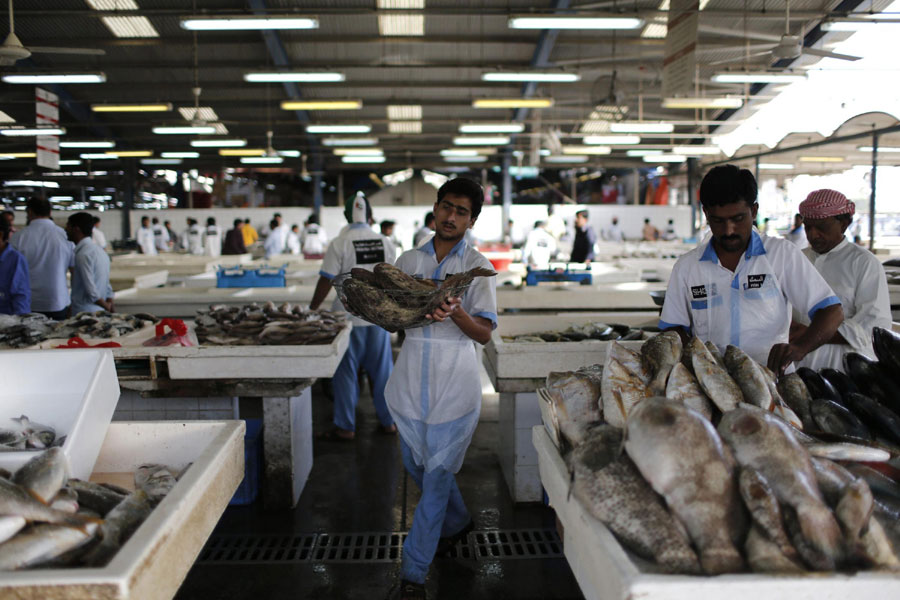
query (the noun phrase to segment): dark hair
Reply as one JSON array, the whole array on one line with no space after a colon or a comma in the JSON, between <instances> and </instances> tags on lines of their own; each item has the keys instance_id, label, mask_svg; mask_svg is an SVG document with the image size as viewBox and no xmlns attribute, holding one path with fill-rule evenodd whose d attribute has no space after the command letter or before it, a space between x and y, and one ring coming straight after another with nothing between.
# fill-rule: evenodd
<instances>
[{"instance_id":1,"label":"dark hair","mask_svg":"<svg viewBox=\"0 0 900 600\"><path fill-rule=\"evenodd\" d=\"M48 217L51 213L51 205L48 199L32 197L27 200L26 209L31 211L36 217Z\"/></svg>"},{"instance_id":2,"label":"dark hair","mask_svg":"<svg viewBox=\"0 0 900 600\"><path fill-rule=\"evenodd\" d=\"M244 223L242 219L235 219L233 223L233 226L236 228Z\"/></svg>"},{"instance_id":3,"label":"dark hair","mask_svg":"<svg viewBox=\"0 0 900 600\"><path fill-rule=\"evenodd\" d=\"M843 213L845 214L840 214L835 217L839 222L845 222L848 226L852 223L853 219L852 215L848 213Z\"/></svg>"},{"instance_id":4,"label":"dark hair","mask_svg":"<svg viewBox=\"0 0 900 600\"><path fill-rule=\"evenodd\" d=\"M2 214L3 214L4 218L7 215L12 215L14 220L15 217L14 212L10 210L4 210Z\"/></svg>"},{"instance_id":5,"label":"dark hair","mask_svg":"<svg viewBox=\"0 0 900 600\"><path fill-rule=\"evenodd\" d=\"M251 221L250 220L249 218L248 218L244 220L244 223L249 225Z\"/></svg>"},{"instance_id":6,"label":"dark hair","mask_svg":"<svg viewBox=\"0 0 900 600\"><path fill-rule=\"evenodd\" d=\"M433 212L429 211L425 216L424 220L424 224L426 227L431 223L433 223L435 219L434 214Z\"/></svg>"},{"instance_id":7,"label":"dark hair","mask_svg":"<svg viewBox=\"0 0 900 600\"><path fill-rule=\"evenodd\" d=\"M310 214L310 215L307 220L307 224L319 224L319 217L318 213L313 212L315 213Z\"/></svg>"},{"instance_id":8,"label":"dark hair","mask_svg":"<svg viewBox=\"0 0 900 600\"><path fill-rule=\"evenodd\" d=\"M437 195L437 202L440 202L448 194L452 194L466 197L470 199L471 205L471 218L476 219L480 214L484 200L484 191L480 184L470 179L458 177L445 182L439 189ZM428 222L426 215L426 225Z\"/></svg>"},{"instance_id":9,"label":"dark hair","mask_svg":"<svg viewBox=\"0 0 900 600\"><path fill-rule=\"evenodd\" d=\"M92 221L95 227L99 222L100 224L101 220L99 217L95 216L93 216L92 219Z\"/></svg>"},{"instance_id":10,"label":"dark hair","mask_svg":"<svg viewBox=\"0 0 900 600\"><path fill-rule=\"evenodd\" d=\"M273 218L270 222L270 229L274 229L279 226L278 225L277 221L274 219Z\"/></svg>"},{"instance_id":11,"label":"dark hair","mask_svg":"<svg viewBox=\"0 0 900 600\"><path fill-rule=\"evenodd\" d=\"M149 221L150 219L150 217L146 216L142 216L141 219L141 221L142 225L145 221Z\"/></svg>"},{"instance_id":12,"label":"dark hair","mask_svg":"<svg viewBox=\"0 0 900 600\"><path fill-rule=\"evenodd\" d=\"M273 220L277 218L281 218L282 217L281 213L277 212L273 214Z\"/></svg>"},{"instance_id":13,"label":"dark hair","mask_svg":"<svg viewBox=\"0 0 900 600\"><path fill-rule=\"evenodd\" d=\"M584 218L588 218L589 214L588 210L583 210L576 211L576 216L579 216Z\"/></svg>"},{"instance_id":14,"label":"dark hair","mask_svg":"<svg viewBox=\"0 0 900 600\"><path fill-rule=\"evenodd\" d=\"M534 228L536 229L541 227L545 224L544 223L542 220L538 220L534 222Z\"/></svg>"},{"instance_id":15,"label":"dark hair","mask_svg":"<svg viewBox=\"0 0 900 600\"><path fill-rule=\"evenodd\" d=\"M152 220L152 222L154 225L159 223L159 219L157 217L153 217Z\"/></svg>"},{"instance_id":16,"label":"dark hair","mask_svg":"<svg viewBox=\"0 0 900 600\"><path fill-rule=\"evenodd\" d=\"M734 165L729 164L715 167L706 174L701 182L699 192L701 205L705 208L716 206L722 206L733 203L743 201L751 206L756 203L758 192L757 183L752 173L746 169L741 169Z\"/></svg>"},{"instance_id":17,"label":"dark hair","mask_svg":"<svg viewBox=\"0 0 900 600\"><path fill-rule=\"evenodd\" d=\"M9 236L10 232L10 226L9 222L5 219L0 219L0 239L5 242L8 241Z\"/></svg>"},{"instance_id":18,"label":"dark hair","mask_svg":"<svg viewBox=\"0 0 900 600\"><path fill-rule=\"evenodd\" d=\"M165 220L164 223L164 225L168 228L170 224L170 222L169 220Z\"/></svg>"},{"instance_id":19,"label":"dark hair","mask_svg":"<svg viewBox=\"0 0 900 600\"><path fill-rule=\"evenodd\" d=\"M93 228L93 218L88 212L79 212L72 215L68 218L68 223L81 232L86 237L91 237Z\"/></svg>"},{"instance_id":20,"label":"dark hair","mask_svg":"<svg viewBox=\"0 0 900 600\"><path fill-rule=\"evenodd\" d=\"M649 218L645 218L644 221L645 224L649 224L650 221Z\"/></svg>"},{"instance_id":21,"label":"dark hair","mask_svg":"<svg viewBox=\"0 0 900 600\"><path fill-rule=\"evenodd\" d=\"M211 226L216 224L215 218L213 217L208 217L206 222L207 226Z\"/></svg>"},{"instance_id":22,"label":"dark hair","mask_svg":"<svg viewBox=\"0 0 900 600\"><path fill-rule=\"evenodd\" d=\"M381 227L389 227L394 226L396 225L395 221L391 220L385 220L380 223Z\"/></svg>"}]
</instances>

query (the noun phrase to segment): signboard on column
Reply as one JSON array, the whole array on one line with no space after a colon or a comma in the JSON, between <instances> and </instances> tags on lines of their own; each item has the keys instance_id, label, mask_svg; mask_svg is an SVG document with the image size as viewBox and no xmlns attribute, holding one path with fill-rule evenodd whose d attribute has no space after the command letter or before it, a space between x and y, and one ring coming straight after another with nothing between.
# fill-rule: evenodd
<instances>
[{"instance_id":1,"label":"signboard on column","mask_svg":"<svg viewBox=\"0 0 900 600\"><path fill-rule=\"evenodd\" d=\"M662 77L662 98L690 95L694 89L693 81L696 67L696 49L698 33L699 7L699 0L671 0L669 9Z\"/></svg>"},{"instance_id":2,"label":"signboard on column","mask_svg":"<svg viewBox=\"0 0 900 600\"><path fill-rule=\"evenodd\" d=\"M36 125L43 126L59 127L59 113L58 96L44 89L36 88ZM54 170L59 169L59 137L54 135L36 136L36 155L37 165Z\"/></svg>"}]
</instances>

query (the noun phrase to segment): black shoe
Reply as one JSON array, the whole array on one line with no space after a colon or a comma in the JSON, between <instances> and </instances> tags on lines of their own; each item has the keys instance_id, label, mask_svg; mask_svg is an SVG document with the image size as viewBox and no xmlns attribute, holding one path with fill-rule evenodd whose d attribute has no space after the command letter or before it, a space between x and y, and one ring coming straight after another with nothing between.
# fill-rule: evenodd
<instances>
[{"instance_id":1,"label":"black shoe","mask_svg":"<svg viewBox=\"0 0 900 600\"><path fill-rule=\"evenodd\" d=\"M466 540L469 533L473 531L475 527L474 521L472 519L458 532L450 536L440 538L435 554L436 557L444 557L448 555L454 546Z\"/></svg>"},{"instance_id":2,"label":"black shoe","mask_svg":"<svg viewBox=\"0 0 900 600\"><path fill-rule=\"evenodd\" d=\"M424 584L415 583L404 579L405 580L401 580L400 589L399 600L427 600L426 593Z\"/></svg>"}]
</instances>

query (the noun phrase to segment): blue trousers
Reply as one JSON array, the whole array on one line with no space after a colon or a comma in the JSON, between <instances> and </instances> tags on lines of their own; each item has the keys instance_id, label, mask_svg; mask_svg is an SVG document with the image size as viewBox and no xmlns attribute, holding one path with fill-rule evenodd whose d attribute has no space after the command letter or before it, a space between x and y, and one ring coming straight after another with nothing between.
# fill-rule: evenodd
<instances>
[{"instance_id":1,"label":"blue trousers","mask_svg":"<svg viewBox=\"0 0 900 600\"><path fill-rule=\"evenodd\" d=\"M373 397L376 416L382 425L389 426L393 424L393 420L387 408L384 393L385 386L392 372L393 364L390 343L390 334L385 330L376 326L353 327L347 351L333 376L334 406L334 423L337 428L355 432L355 413L359 397L358 370L361 365L371 377L373 387Z\"/></svg>"},{"instance_id":2,"label":"blue trousers","mask_svg":"<svg viewBox=\"0 0 900 600\"><path fill-rule=\"evenodd\" d=\"M423 467L416 465L408 445L401 439L401 449L404 466L422 492L413 517L413 522L403 546L401 573L403 579L417 583L424 584L430 565L433 560L440 537L446 537L458 533L467 525L471 518L465 506L453 473L439 467L429 472L425 472Z\"/></svg>"}]
</instances>

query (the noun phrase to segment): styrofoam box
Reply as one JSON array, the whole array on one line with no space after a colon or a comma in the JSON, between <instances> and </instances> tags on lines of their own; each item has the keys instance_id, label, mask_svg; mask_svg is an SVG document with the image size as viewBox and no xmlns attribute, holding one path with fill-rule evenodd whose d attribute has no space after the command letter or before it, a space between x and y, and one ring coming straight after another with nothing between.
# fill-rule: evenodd
<instances>
[{"instance_id":1,"label":"styrofoam box","mask_svg":"<svg viewBox=\"0 0 900 600\"><path fill-rule=\"evenodd\" d=\"M604 283L587 286L575 284L527 286L521 289L497 288L497 307L502 311L514 310L529 311L542 310L546 311L553 310L561 311L566 310L659 310L648 293L666 289L666 284L642 282L627 282L623 283Z\"/></svg>"},{"instance_id":2,"label":"styrofoam box","mask_svg":"<svg viewBox=\"0 0 900 600\"><path fill-rule=\"evenodd\" d=\"M70 476L86 479L91 473L119 397L119 387L112 353L107 349L59 350L50 351L8 351L0 354L0 380L3 384L0 394L0 427L15 425L5 420L25 414L30 420L55 428L57 436L67 436L62 449L68 461ZM34 456L34 452L0 452L0 467L13 472Z\"/></svg>"},{"instance_id":3,"label":"styrofoam box","mask_svg":"<svg viewBox=\"0 0 900 600\"><path fill-rule=\"evenodd\" d=\"M748 600L755 599L778 600L844 600L864 598L875 599L900 598L900 574L881 571L861 571L855 574L833 573L812 573L801 575L730 574L712 577L708 576L667 575L651 571L653 566L626 551L607 528L585 510L580 502L569 494L570 476L560 455L543 426L535 426L532 430L533 442L538 452L540 475L551 505L564 528L564 553L586 600L622 600L638 598L642 600Z\"/></svg>"},{"instance_id":4,"label":"styrofoam box","mask_svg":"<svg viewBox=\"0 0 900 600\"><path fill-rule=\"evenodd\" d=\"M244 472L243 421L194 421L189 423L169 422L117 422L109 425L91 480L127 485L137 467L149 463L164 464L177 470L191 465L175 486L107 565L103 568L42 569L4 573L0 581L0 597L21 600L43 600L49 598L104 600L155 600L168 599L174 596L241 481Z\"/></svg>"}]
</instances>

